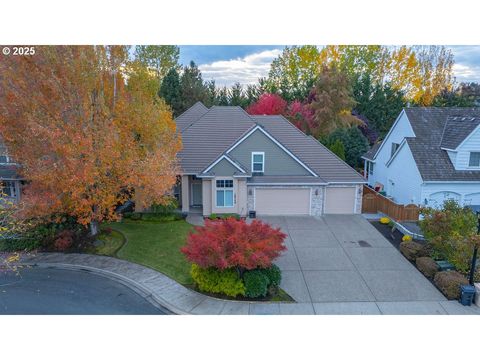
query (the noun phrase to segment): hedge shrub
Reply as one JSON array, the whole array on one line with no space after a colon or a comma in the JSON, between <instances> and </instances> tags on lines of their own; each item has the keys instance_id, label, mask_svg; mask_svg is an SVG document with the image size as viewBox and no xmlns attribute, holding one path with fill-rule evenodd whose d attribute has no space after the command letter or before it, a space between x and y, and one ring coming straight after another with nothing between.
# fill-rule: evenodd
<instances>
[{"instance_id":1,"label":"hedge shrub","mask_svg":"<svg viewBox=\"0 0 480 360\"><path fill-rule=\"evenodd\" d=\"M123 218L135 221L158 222L166 222L178 220L182 219L181 214L173 213L167 214L169 213L150 213L144 212L146 213L136 212L128 212L123 214Z\"/></svg>"},{"instance_id":2,"label":"hedge shrub","mask_svg":"<svg viewBox=\"0 0 480 360\"><path fill-rule=\"evenodd\" d=\"M220 294L224 294L228 296L235 297L239 295L245 295L246 292L244 284L235 269L230 269L220 270L213 268L202 268L195 264L192 264L191 269L191 275L193 280L201 291Z\"/></svg>"},{"instance_id":3,"label":"hedge shrub","mask_svg":"<svg viewBox=\"0 0 480 360\"><path fill-rule=\"evenodd\" d=\"M259 269L268 277L269 281L269 285L272 286L278 287L280 285L281 279L281 272L280 268L276 265L272 263L272 266L268 268L263 269Z\"/></svg>"},{"instance_id":4,"label":"hedge shrub","mask_svg":"<svg viewBox=\"0 0 480 360\"><path fill-rule=\"evenodd\" d=\"M212 213L208 218L211 220L226 219L235 218L233 219L239 220L241 219L240 215L235 213L228 213L222 214Z\"/></svg>"},{"instance_id":5,"label":"hedge shrub","mask_svg":"<svg viewBox=\"0 0 480 360\"><path fill-rule=\"evenodd\" d=\"M245 286L245 292L246 296L252 298L263 297L267 295L268 289L270 282L268 277L265 272L259 269L254 269L256 270L251 270L244 273L243 278Z\"/></svg>"}]
</instances>

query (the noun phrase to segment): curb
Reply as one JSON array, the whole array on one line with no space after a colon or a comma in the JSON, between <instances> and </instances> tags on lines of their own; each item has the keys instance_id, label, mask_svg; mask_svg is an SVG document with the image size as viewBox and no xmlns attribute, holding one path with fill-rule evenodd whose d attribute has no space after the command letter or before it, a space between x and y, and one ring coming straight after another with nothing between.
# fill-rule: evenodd
<instances>
[{"instance_id":1,"label":"curb","mask_svg":"<svg viewBox=\"0 0 480 360\"><path fill-rule=\"evenodd\" d=\"M87 271L97 275L105 277L111 280L119 282L138 294L158 308L162 310L166 310L172 314L168 315L189 315L189 313L179 309L172 304L157 296L147 287L122 275L106 270L84 265L79 265L60 263L54 263L30 262L21 262L21 266L35 266L43 268L52 268L77 271Z\"/></svg>"}]
</instances>

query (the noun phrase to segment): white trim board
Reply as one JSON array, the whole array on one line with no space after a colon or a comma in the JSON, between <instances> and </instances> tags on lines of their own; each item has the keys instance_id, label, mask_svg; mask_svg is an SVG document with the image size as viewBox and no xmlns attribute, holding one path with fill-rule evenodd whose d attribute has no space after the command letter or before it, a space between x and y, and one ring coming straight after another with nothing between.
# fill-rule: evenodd
<instances>
[{"instance_id":1,"label":"white trim board","mask_svg":"<svg viewBox=\"0 0 480 360\"><path fill-rule=\"evenodd\" d=\"M245 140L256 131L258 130L260 131L278 146L298 163L303 167L315 177L319 176L305 164L300 160L284 146L271 135L266 131L259 125L257 125L240 139L226 151L226 154L228 154Z\"/></svg>"},{"instance_id":2,"label":"white trim board","mask_svg":"<svg viewBox=\"0 0 480 360\"><path fill-rule=\"evenodd\" d=\"M241 168L232 160L226 155L224 154L221 156L207 168L203 171L202 170L202 174L207 172L222 160L224 159L231 163L231 164L243 173L245 174L246 172Z\"/></svg>"},{"instance_id":3,"label":"white trim board","mask_svg":"<svg viewBox=\"0 0 480 360\"><path fill-rule=\"evenodd\" d=\"M407 143L406 138L404 138L394 153L386 163L386 167L389 167L390 165L399 153L401 150L405 145Z\"/></svg>"}]
</instances>

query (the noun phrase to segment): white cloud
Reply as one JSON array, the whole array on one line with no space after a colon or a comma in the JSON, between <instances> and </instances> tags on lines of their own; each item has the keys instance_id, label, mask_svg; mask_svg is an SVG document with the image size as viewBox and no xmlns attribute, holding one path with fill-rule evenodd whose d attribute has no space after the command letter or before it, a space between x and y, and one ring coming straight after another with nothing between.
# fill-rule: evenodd
<instances>
[{"instance_id":1,"label":"white cloud","mask_svg":"<svg viewBox=\"0 0 480 360\"><path fill-rule=\"evenodd\" d=\"M199 65L199 67L205 80L215 80L217 86L230 86L236 82L239 82L243 85L256 83L260 77L267 76L270 68L270 63L281 53L281 49L273 49L251 54L241 58L226 60L211 62L213 63Z\"/></svg>"},{"instance_id":2,"label":"white cloud","mask_svg":"<svg viewBox=\"0 0 480 360\"><path fill-rule=\"evenodd\" d=\"M480 66L475 66L455 63L453 67L453 72L456 79L457 83L475 81L479 81L480 77Z\"/></svg>"}]
</instances>

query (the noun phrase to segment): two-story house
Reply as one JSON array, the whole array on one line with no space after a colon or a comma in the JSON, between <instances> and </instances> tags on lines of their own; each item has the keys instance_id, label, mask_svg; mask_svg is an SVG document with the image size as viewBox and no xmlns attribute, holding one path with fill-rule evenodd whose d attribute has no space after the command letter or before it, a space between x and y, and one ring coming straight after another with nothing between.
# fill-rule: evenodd
<instances>
[{"instance_id":1,"label":"two-story house","mask_svg":"<svg viewBox=\"0 0 480 360\"><path fill-rule=\"evenodd\" d=\"M363 157L365 161L365 173L369 186L384 192L396 202L400 204L414 204L434 207L440 205L447 199L453 199L464 205L468 205L480 210L480 108L404 108L383 141L373 146Z\"/></svg>"},{"instance_id":2,"label":"two-story house","mask_svg":"<svg viewBox=\"0 0 480 360\"><path fill-rule=\"evenodd\" d=\"M177 130L181 132L183 147L182 151L178 154L182 170L181 183L177 190L181 203L183 212L197 211L207 216L213 213L237 213L245 217L252 210L261 215L320 215L328 213L343 214L361 213L363 177L312 137L303 133L282 116L250 116L242 108L233 106L215 106L208 108L201 103L197 103L176 119Z\"/></svg>"}]
</instances>

